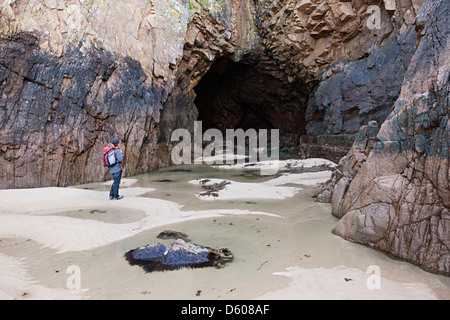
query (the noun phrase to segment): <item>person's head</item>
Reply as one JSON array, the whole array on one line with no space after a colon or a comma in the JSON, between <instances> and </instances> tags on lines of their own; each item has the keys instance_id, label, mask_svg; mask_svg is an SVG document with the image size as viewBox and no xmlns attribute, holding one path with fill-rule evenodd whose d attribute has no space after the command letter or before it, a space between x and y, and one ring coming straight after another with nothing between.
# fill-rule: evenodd
<instances>
[{"instance_id":1,"label":"person's head","mask_svg":"<svg viewBox=\"0 0 450 320\"><path fill-rule=\"evenodd\" d=\"M119 139L118 138L114 138L112 141L112 143L114 146L118 146L119 142Z\"/></svg>"}]
</instances>

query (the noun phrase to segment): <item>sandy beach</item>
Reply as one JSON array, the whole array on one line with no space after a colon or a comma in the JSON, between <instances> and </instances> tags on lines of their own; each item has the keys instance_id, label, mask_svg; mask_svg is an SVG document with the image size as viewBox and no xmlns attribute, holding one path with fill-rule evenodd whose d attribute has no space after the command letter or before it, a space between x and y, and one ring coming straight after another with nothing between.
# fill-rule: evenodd
<instances>
[{"instance_id":1,"label":"sandy beach","mask_svg":"<svg viewBox=\"0 0 450 320\"><path fill-rule=\"evenodd\" d=\"M450 279L427 273L408 263L392 259L379 252L344 240L330 233L337 221L330 213L330 205L315 202L312 196L316 184L328 180L332 171L304 172L282 172L278 176L248 179L242 167L220 169L212 167L193 167L185 172L170 172L168 169L123 180L121 187L122 201L108 200L110 182L75 187L4 190L0 193L0 299L450 299ZM208 268L146 273L140 267L128 265L123 256L128 250L157 241L156 235L165 229L181 231L187 234L192 242L217 248L230 248L235 258L230 264L221 269ZM226 180L230 183L214 197L199 196L203 189L199 183L200 179L208 179L210 184ZM374 283L380 287L370 288L372 265L379 266L380 273ZM306 167L318 165L318 161L297 161L295 165Z\"/></svg>"}]
</instances>

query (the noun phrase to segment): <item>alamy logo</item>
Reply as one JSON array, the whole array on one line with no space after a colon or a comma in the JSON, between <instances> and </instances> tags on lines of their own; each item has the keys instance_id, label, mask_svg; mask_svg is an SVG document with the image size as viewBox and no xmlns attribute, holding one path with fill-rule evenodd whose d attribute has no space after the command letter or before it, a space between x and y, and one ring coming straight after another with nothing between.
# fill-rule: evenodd
<instances>
[{"instance_id":1,"label":"alamy logo","mask_svg":"<svg viewBox=\"0 0 450 320\"><path fill-rule=\"evenodd\" d=\"M377 29L377 30L381 29L381 11L379 6L375 5L371 5L367 8L366 13L370 15L369 16L367 20L367 25L368 29L372 30Z\"/></svg>"},{"instance_id":2,"label":"alamy logo","mask_svg":"<svg viewBox=\"0 0 450 320\"><path fill-rule=\"evenodd\" d=\"M171 142L180 142L172 148L171 157L174 164L230 164L254 163L258 161L264 162L265 165L261 166L261 174L265 175L276 174L278 170L279 150L279 129L270 129L270 148L268 142L268 129L262 129L259 130L249 129L245 131L242 129L226 129L225 140L221 131L217 129L208 129L203 134L201 121L194 121L194 139L188 129L179 128L173 131L171 137ZM203 150L203 142L211 142L206 146Z\"/></svg>"},{"instance_id":3,"label":"alamy logo","mask_svg":"<svg viewBox=\"0 0 450 320\"><path fill-rule=\"evenodd\" d=\"M77 290L81 289L81 271L79 266L77 265L71 265L67 267L66 273L71 275L67 278L66 284L67 288L71 290Z\"/></svg>"},{"instance_id":4,"label":"alamy logo","mask_svg":"<svg viewBox=\"0 0 450 320\"><path fill-rule=\"evenodd\" d=\"M366 282L367 287L369 290L380 289L381 289L381 270L379 266L375 265L370 265L367 269L366 273L370 274Z\"/></svg>"}]
</instances>

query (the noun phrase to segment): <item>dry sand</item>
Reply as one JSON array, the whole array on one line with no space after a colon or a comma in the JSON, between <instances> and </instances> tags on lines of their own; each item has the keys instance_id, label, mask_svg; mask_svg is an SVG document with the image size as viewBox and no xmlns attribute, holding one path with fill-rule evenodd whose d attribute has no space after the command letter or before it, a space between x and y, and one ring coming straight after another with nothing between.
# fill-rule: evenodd
<instances>
[{"instance_id":1,"label":"dry sand","mask_svg":"<svg viewBox=\"0 0 450 320\"><path fill-rule=\"evenodd\" d=\"M176 184L185 193L177 200L190 199L191 209L197 202L200 210L183 210L183 204L151 197L160 187L147 188L140 185L146 176L123 180L121 191L125 198L119 201L108 201L108 182L93 190L78 188L52 188L0 190L0 299L194 299L197 287L205 287L201 298L210 299L417 299L447 299L450 295L448 278L432 275L404 262L392 260L373 250L344 241L329 232L336 221L330 214L330 205L316 203L311 197L311 185L329 178L330 171L298 174L284 174L274 179L251 183L234 181L218 194L221 200L205 207L198 195L201 189L197 181L190 178ZM231 248L236 257L229 267L220 270L210 269L182 270L170 273L144 273L140 268L128 266L122 255L129 249L142 245L158 231L167 228L178 228L206 245ZM382 290L368 290L366 283L368 276L365 267L375 262L383 268ZM82 270L84 285L80 288L71 288L68 282L71 274L66 272L73 264ZM352 278L347 283L343 278Z\"/></svg>"},{"instance_id":2,"label":"dry sand","mask_svg":"<svg viewBox=\"0 0 450 320\"><path fill-rule=\"evenodd\" d=\"M42 188L36 189L4 190L0 192L0 200L2 204L0 211L0 237L20 237L30 239L39 243L44 247L50 247L57 250L57 253L72 251L88 250L130 237L143 231L160 226L189 220L226 215L250 214L275 215L262 212L253 212L246 210L226 210L222 209L199 211L182 211L182 206L174 202L138 196L154 189L136 188L122 188L120 193L126 197L119 201L108 199L108 193L99 191L85 190L74 188ZM95 210L108 210L117 209L139 211L144 214L144 218L131 223L108 223L91 219L81 219L64 216L60 214L67 211L88 209Z\"/></svg>"}]
</instances>

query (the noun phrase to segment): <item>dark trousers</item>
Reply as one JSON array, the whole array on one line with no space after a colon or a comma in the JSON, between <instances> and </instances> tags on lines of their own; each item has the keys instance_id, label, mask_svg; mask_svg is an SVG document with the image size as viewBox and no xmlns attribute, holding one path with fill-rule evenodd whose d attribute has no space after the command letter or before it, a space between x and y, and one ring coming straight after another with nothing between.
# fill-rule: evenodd
<instances>
[{"instance_id":1,"label":"dark trousers","mask_svg":"<svg viewBox=\"0 0 450 320\"><path fill-rule=\"evenodd\" d=\"M122 170L118 172L111 175L114 179L114 181L111 187L110 192L110 197L117 198L119 195L119 186L121 181L122 171Z\"/></svg>"}]
</instances>

